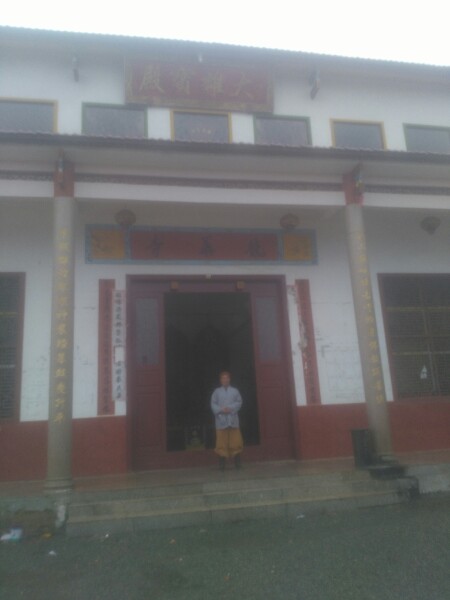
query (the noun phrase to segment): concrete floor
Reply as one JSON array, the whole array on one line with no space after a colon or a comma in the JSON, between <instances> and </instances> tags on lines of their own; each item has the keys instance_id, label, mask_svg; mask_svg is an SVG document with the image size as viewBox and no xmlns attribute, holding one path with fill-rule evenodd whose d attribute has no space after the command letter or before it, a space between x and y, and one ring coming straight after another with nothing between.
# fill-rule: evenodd
<instances>
[{"instance_id":1,"label":"concrete floor","mask_svg":"<svg viewBox=\"0 0 450 600\"><path fill-rule=\"evenodd\" d=\"M302 515L289 519L273 519L211 525L207 527L194 526L181 529L91 536L86 538L35 538L0 544L0 597L14 600L20 598L70 600L278 600L447 600L450 596L450 495L422 498L406 504L327 514Z\"/></svg>"}]
</instances>

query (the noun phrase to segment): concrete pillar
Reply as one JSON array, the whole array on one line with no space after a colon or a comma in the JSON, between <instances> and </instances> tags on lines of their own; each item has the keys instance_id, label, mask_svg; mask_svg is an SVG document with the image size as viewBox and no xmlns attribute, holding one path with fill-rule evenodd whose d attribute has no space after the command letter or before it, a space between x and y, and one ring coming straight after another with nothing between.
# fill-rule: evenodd
<instances>
[{"instance_id":1,"label":"concrete pillar","mask_svg":"<svg viewBox=\"0 0 450 600\"><path fill-rule=\"evenodd\" d=\"M73 376L74 264L75 218L75 207L73 177L73 170L61 154L55 172L53 218L53 266L51 340L50 369L50 392L48 434L48 456L46 489L51 492L66 492L72 488L72 398Z\"/></svg>"},{"instance_id":2,"label":"concrete pillar","mask_svg":"<svg viewBox=\"0 0 450 600\"><path fill-rule=\"evenodd\" d=\"M366 239L363 217L363 195L360 169L356 169L351 174L344 176L344 189L346 197L345 218L347 243L358 339L362 370L364 389L369 425L374 442L376 455L379 460L392 460L392 448L390 424L382 371L369 267L367 254Z\"/></svg>"}]
</instances>

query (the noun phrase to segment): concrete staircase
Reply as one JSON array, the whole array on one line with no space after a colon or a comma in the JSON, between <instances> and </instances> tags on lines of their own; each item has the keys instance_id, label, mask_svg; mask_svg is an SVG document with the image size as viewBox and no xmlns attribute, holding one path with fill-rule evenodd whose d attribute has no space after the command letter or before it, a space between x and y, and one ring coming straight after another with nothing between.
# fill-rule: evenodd
<instances>
[{"instance_id":1,"label":"concrete staircase","mask_svg":"<svg viewBox=\"0 0 450 600\"><path fill-rule=\"evenodd\" d=\"M71 501L66 529L69 535L105 534L118 532L168 528L193 525L204 526L215 523L281 516L300 518L311 512L339 510L399 503L415 496L418 492L417 480L413 477L402 477L386 480L375 480L367 471L349 469L337 472L313 473L287 472L279 476L256 474L250 469L247 473L245 469L239 472L229 471L224 473L206 472L196 481L181 481L141 483L125 489L114 489L94 491L75 492Z\"/></svg>"}]
</instances>

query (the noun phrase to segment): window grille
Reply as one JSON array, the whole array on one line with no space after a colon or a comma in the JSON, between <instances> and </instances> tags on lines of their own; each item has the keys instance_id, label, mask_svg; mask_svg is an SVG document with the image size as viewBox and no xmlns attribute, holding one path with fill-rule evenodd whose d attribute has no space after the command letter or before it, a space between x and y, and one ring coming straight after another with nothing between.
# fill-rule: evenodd
<instances>
[{"instance_id":1,"label":"window grille","mask_svg":"<svg viewBox=\"0 0 450 600\"><path fill-rule=\"evenodd\" d=\"M333 129L334 145L341 148L367 149L374 150L380 150L385 148L383 128L381 123L341 121L336 120L332 122Z\"/></svg>"},{"instance_id":2,"label":"window grille","mask_svg":"<svg viewBox=\"0 0 450 600\"><path fill-rule=\"evenodd\" d=\"M255 143L259 144L278 145L296 147L310 145L309 121L305 119L282 117L255 117Z\"/></svg>"},{"instance_id":3,"label":"window grille","mask_svg":"<svg viewBox=\"0 0 450 600\"><path fill-rule=\"evenodd\" d=\"M450 396L450 276L445 275L425 276L390 276L386 275L381 278L387 335L393 373L393 381L397 397L404 398L439 396Z\"/></svg>"},{"instance_id":4,"label":"window grille","mask_svg":"<svg viewBox=\"0 0 450 600\"><path fill-rule=\"evenodd\" d=\"M18 275L0 275L0 419L13 418L16 413L19 369L20 338L21 321L22 317L21 312L22 278Z\"/></svg>"},{"instance_id":5,"label":"window grille","mask_svg":"<svg viewBox=\"0 0 450 600\"><path fill-rule=\"evenodd\" d=\"M183 112L173 111L173 138L178 141L205 142L224 143L228 143L230 139L229 114Z\"/></svg>"},{"instance_id":6,"label":"window grille","mask_svg":"<svg viewBox=\"0 0 450 600\"><path fill-rule=\"evenodd\" d=\"M405 125L405 132L406 146L408 151L435 153L450 153L450 129L442 127L429 127L425 126Z\"/></svg>"},{"instance_id":7,"label":"window grille","mask_svg":"<svg viewBox=\"0 0 450 600\"><path fill-rule=\"evenodd\" d=\"M85 104L83 108L83 134L107 137L134 138L145 138L147 126L146 119L146 113L143 109L121 106Z\"/></svg>"},{"instance_id":8,"label":"window grille","mask_svg":"<svg viewBox=\"0 0 450 600\"><path fill-rule=\"evenodd\" d=\"M27 132L52 133L55 129L55 104L51 102L28 101L16 100L6 100L0 99L0 131L7 132Z\"/></svg>"}]
</instances>

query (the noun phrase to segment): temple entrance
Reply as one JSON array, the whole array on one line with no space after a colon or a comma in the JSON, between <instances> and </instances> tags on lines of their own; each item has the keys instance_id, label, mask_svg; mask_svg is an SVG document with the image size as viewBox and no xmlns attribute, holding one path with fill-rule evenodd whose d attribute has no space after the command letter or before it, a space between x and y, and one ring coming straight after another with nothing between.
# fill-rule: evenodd
<instances>
[{"instance_id":1,"label":"temple entrance","mask_svg":"<svg viewBox=\"0 0 450 600\"><path fill-rule=\"evenodd\" d=\"M259 445L259 429L251 314L251 299L248 293L206 293L167 294L164 300L165 312L166 413L167 451L176 451L214 448L214 424L210 407L211 394L218 385L218 375L223 369L232 372L232 385L236 386L245 400L240 415L241 429L247 446Z\"/></svg>"},{"instance_id":2,"label":"temple entrance","mask_svg":"<svg viewBox=\"0 0 450 600\"><path fill-rule=\"evenodd\" d=\"M212 450L215 440L214 418L210 409L210 395L218 383L220 370L230 370L233 383L240 391L244 400L240 418L245 447L245 460L284 459L294 457L294 405L290 393L290 360L286 316L282 309L284 282L281 278L241 281L228 277L207 280L198 278L160 279L145 277L130 277L128 283L129 321L128 347L130 450L132 467L139 469L201 465L215 460Z\"/></svg>"}]
</instances>

